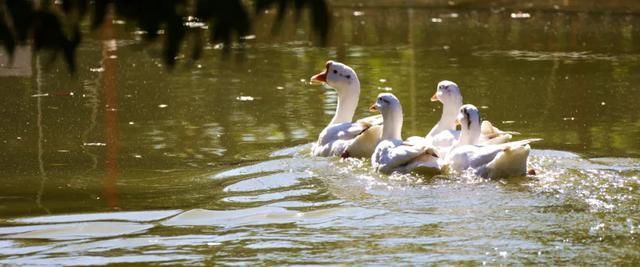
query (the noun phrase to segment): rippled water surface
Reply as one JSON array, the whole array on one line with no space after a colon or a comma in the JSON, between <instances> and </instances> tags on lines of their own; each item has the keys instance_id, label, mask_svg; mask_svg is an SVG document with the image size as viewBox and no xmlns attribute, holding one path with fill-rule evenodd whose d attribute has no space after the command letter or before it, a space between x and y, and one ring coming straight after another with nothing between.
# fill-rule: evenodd
<instances>
[{"instance_id":1,"label":"rippled water surface","mask_svg":"<svg viewBox=\"0 0 640 267\"><path fill-rule=\"evenodd\" d=\"M459 264L631 265L640 263L640 117L637 106L640 96L640 17L634 13L592 12L530 9L528 17L511 9L406 7L393 5L374 6L334 6L330 42L326 48L311 45L305 18L300 24L286 22L277 34L271 36L272 14L261 17L256 27L256 38L233 47L226 56L214 46L208 47L202 60L190 64L183 58L171 73L162 64L158 45L143 46L131 25L113 24L116 44L88 35L79 52L80 72L71 77L60 62L46 68L45 57L27 55L25 69L0 68L1 119L0 144L0 265L88 265L146 263L189 264ZM544 138L534 146L529 165L538 173L534 176L500 180L485 180L469 176L377 175L370 170L369 161L310 157L310 144L334 114L336 97L333 91L308 84L307 78L321 70L328 58L344 62L356 68L363 87L357 117L371 115L366 109L379 92L391 91L402 100L405 115L404 136L424 135L439 117L440 106L429 101L439 80L451 79L459 83L466 101L481 108L482 116L502 128L522 132L518 138Z\"/></svg>"}]
</instances>

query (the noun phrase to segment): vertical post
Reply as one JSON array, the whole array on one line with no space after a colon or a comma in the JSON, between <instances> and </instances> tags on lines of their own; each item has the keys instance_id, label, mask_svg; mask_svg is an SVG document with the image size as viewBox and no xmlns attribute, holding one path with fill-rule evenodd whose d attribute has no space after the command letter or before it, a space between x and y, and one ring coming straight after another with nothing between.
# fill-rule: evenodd
<instances>
[{"instance_id":1,"label":"vertical post","mask_svg":"<svg viewBox=\"0 0 640 267\"><path fill-rule=\"evenodd\" d=\"M415 71L416 67L415 56L416 58L415 41L415 27L416 25L414 15L414 11L412 7L408 7L408 40L410 53L409 62L409 89L410 95L409 99L411 100L409 113L411 118L411 133L415 133L417 128L417 114L416 109L417 105L416 88L416 73ZM421 135L425 133L420 133Z\"/></svg>"},{"instance_id":2,"label":"vertical post","mask_svg":"<svg viewBox=\"0 0 640 267\"><path fill-rule=\"evenodd\" d=\"M42 204L42 200L44 193L45 186L47 179L47 174L45 170L43 157L44 151L44 139L43 122L42 101L43 95L42 91L43 81L42 72L42 68L39 55L36 55L35 59L36 67L36 86L37 90L36 94L37 115L38 141L37 145L38 157L37 156L38 161L39 171L41 178L40 185L36 197L36 205L50 215L50 211Z\"/></svg>"},{"instance_id":3,"label":"vertical post","mask_svg":"<svg viewBox=\"0 0 640 267\"><path fill-rule=\"evenodd\" d=\"M103 84L105 115L105 141L106 145L105 160L105 175L103 183L104 189L103 195L109 208L118 208L117 179L119 175L118 160L120 146L119 141L118 106L117 81L116 77L117 71L116 57L117 45L114 38L113 27L113 10L111 9L105 19L102 30L102 67L104 68L103 77Z\"/></svg>"}]
</instances>

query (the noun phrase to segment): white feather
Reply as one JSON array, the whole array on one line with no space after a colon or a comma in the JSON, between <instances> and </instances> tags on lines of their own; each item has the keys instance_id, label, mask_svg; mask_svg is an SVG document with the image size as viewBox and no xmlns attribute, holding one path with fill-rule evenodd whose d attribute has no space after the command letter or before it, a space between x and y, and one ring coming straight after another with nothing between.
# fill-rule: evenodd
<instances>
[{"instance_id":1,"label":"white feather","mask_svg":"<svg viewBox=\"0 0 640 267\"><path fill-rule=\"evenodd\" d=\"M387 174L395 172L406 173L419 169L424 170L429 170L434 173L439 173L438 163L433 148L429 146L425 139L418 137L412 137L403 142L401 136L401 130L403 121L401 105L397 98L391 94L387 93L383 93L378 96L378 99L375 105L383 115L382 139L377 145L371 158L372 166L376 171Z\"/></svg>"},{"instance_id":2,"label":"white feather","mask_svg":"<svg viewBox=\"0 0 640 267\"><path fill-rule=\"evenodd\" d=\"M326 78L326 84L336 90L338 98L338 102L335 115L331 121L319 135L318 140L314 144L312 150L312 154L316 156L340 156L363 157L370 157L374 150L380 138L381 132L380 126L376 126L382 123L380 115L368 117L352 122L357 105L360 91L360 83L354 70L348 66L341 63L331 61L326 64L327 68L323 74Z\"/></svg>"}]
</instances>

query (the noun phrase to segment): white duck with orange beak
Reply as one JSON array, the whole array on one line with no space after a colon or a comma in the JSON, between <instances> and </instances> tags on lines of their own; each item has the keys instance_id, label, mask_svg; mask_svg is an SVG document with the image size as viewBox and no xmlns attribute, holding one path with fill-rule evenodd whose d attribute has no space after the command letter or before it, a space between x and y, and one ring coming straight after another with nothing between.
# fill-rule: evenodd
<instances>
[{"instance_id":1,"label":"white duck with orange beak","mask_svg":"<svg viewBox=\"0 0 640 267\"><path fill-rule=\"evenodd\" d=\"M537 138L517 141L499 144L492 144L478 145L478 140L481 135L480 115L478 109L472 105L468 104L460 107L456 120L461 124L461 132L459 140L451 148L444 158L440 159L440 164L444 171L462 172L468 169L472 169L476 175L485 178L505 178L515 176L523 176L527 174L527 163L530 150L529 143L541 140Z\"/></svg>"},{"instance_id":2,"label":"white duck with orange beak","mask_svg":"<svg viewBox=\"0 0 640 267\"><path fill-rule=\"evenodd\" d=\"M313 145L312 154L316 156L368 157L370 157L380 139L382 131L381 120L380 116L375 116L369 117L353 122L353 117L355 113L359 99L360 91L360 82L354 70L350 67L344 64L333 61L327 61L324 71L311 77L310 81L313 83L323 83L336 90L337 94L337 106L335 114L330 122L319 135L317 142Z\"/></svg>"},{"instance_id":3,"label":"white duck with orange beak","mask_svg":"<svg viewBox=\"0 0 640 267\"><path fill-rule=\"evenodd\" d=\"M457 143L461 136L461 131L457 130L456 117L461 106L463 106L463 98L460 89L456 83L447 80L443 80L438 83L435 94L431 97L431 102L441 102L443 106L442 114L440 119L427 134L425 137L411 137L407 139L406 144L424 144L433 146L440 157L444 158L453 145ZM503 131L493 126L490 122L485 120L481 122L478 138L474 140L474 144L498 144L507 142L512 138L512 134L518 134L520 133Z\"/></svg>"},{"instance_id":4,"label":"white duck with orange beak","mask_svg":"<svg viewBox=\"0 0 640 267\"><path fill-rule=\"evenodd\" d=\"M423 173L436 174L440 172L436 154L433 148L423 143L419 144L411 144L403 142L401 132L403 121L403 114L400 102L393 94L387 93L380 93L375 103L371 106L370 110L382 113L383 118L382 135L381 140L376 147L374 152L371 158L372 166L376 171L387 174L395 172L404 173L415 171Z\"/></svg>"},{"instance_id":5,"label":"white duck with orange beak","mask_svg":"<svg viewBox=\"0 0 640 267\"><path fill-rule=\"evenodd\" d=\"M452 146L460 137L461 132L456 130L456 117L461 106L463 106L463 98L460 90L457 84L451 81L445 80L438 83L436 91L431 98L431 102L440 102L444 105L441 117L437 124L429 132L426 137L434 146L447 148ZM480 124L480 135L475 144L498 144L507 142L512 138L512 134L519 134L516 132L509 132L503 131L493 126L490 122L485 120Z\"/></svg>"}]
</instances>

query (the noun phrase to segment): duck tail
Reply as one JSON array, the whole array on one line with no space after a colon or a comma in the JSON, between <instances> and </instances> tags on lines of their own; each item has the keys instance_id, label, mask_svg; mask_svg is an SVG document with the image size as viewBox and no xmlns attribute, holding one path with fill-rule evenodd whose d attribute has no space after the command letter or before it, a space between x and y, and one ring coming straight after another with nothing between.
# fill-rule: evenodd
<instances>
[{"instance_id":1,"label":"duck tail","mask_svg":"<svg viewBox=\"0 0 640 267\"><path fill-rule=\"evenodd\" d=\"M519 148L524 147L529 144L533 142L535 142L543 140L542 138L529 138L531 139L527 139L516 141L511 142L507 143L504 143L503 151L505 151L514 150Z\"/></svg>"}]
</instances>

